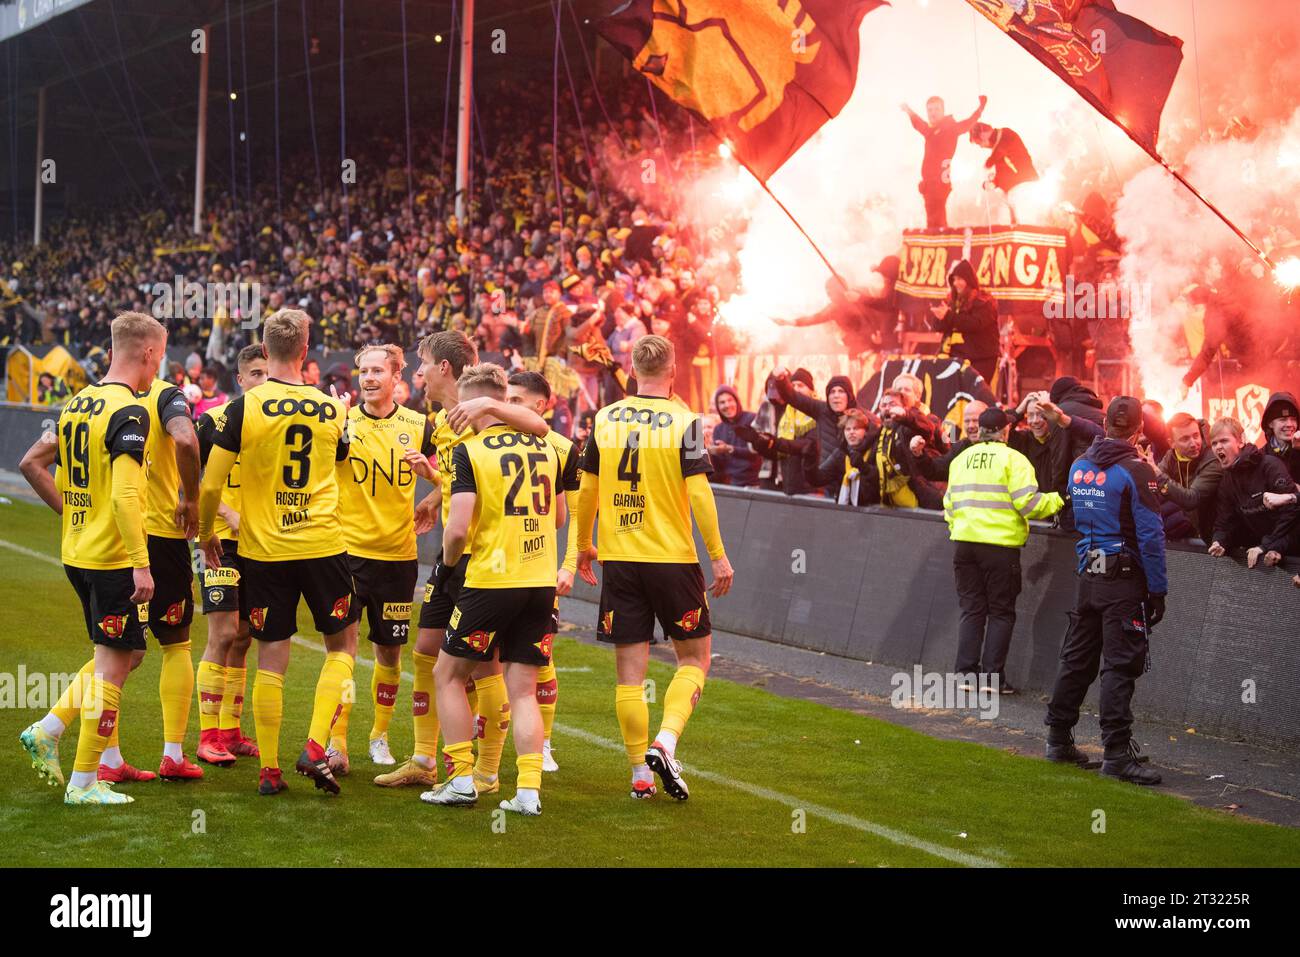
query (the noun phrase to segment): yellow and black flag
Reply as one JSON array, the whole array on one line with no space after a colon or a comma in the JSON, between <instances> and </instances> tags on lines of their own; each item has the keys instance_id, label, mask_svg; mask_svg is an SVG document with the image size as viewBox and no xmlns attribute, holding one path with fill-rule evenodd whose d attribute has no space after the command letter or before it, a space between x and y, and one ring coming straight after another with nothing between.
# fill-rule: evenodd
<instances>
[{"instance_id":1,"label":"yellow and black flag","mask_svg":"<svg viewBox=\"0 0 1300 957\"><path fill-rule=\"evenodd\" d=\"M596 25L599 33L668 96L706 121L718 136L728 142L739 160L763 182L846 104L855 86L859 51L858 29L865 14L884 4L884 0L630 0Z\"/></svg>"}]
</instances>

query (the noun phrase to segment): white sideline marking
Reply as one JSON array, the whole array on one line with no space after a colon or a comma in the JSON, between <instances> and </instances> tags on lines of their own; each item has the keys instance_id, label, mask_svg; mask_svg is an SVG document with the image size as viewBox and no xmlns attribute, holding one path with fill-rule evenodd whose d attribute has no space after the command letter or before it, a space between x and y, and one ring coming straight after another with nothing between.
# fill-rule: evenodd
<instances>
[{"instance_id":1,"label":"white sideline marking","mask_svg":"<svg viewBox=\"0 0 1300 957\"><path fill-rule=\"evenodd\" d=\"M740 791L754 797L802 810L813 816L876 836L895 844L915 849L939 858L970 867L1002 867L998 862L936 844L862 818L809 802L766 788L689 765L683 767L695 777ZM622 744L584 730L556 722L553 729L608 751L625 753ZM61 561L46 554L0 539L0 546L28 557L61 567ZM323 645L296 634L291 637L292 643L324 653ZM356 663L368 668L374 668L373 660L357 657ZM569 669L557 668L557 671L592 671L590 667ZM402 677L413 682L414 678L410 672L402 671Z\"/></svg>"},{"instance_id":2,"label":"white sideline marking","mask_svg":"<svg viewBox=\"0 0 1300 957\"><path fill-rule=\"evenodd\" d=\"M33 550L5 540L0 539L0 546L11 550L27 557L36 559L58 567L62 567L61 561L45 553Z\"/></svg>"},{"instance_id":3,"label":"white sideline marking","mask_svg":"<svg viewBox=\"0 0 1300 957\"><path fill-rule=\"evenodd\" d=\"M908 847L964 866L994 868L1003 866L996 861L935 844L895 829L849 814L799 799L789 795L690 765L683 765L684 769L694 777L737 790L756 798L784 805L792 809L800 809L811 815L847 827L871 834L898 845ZM608 751L625 754L624 745L582 729L556 722L553 726L554 730ZM322 653L326 650L322 645L296 634L290 639L293 643ZM355 663L371 669L374 665L373 660L357 657ZM410 672L402 671L402 677L413 682L414 677Z\"/></svg>"}]
</instances>

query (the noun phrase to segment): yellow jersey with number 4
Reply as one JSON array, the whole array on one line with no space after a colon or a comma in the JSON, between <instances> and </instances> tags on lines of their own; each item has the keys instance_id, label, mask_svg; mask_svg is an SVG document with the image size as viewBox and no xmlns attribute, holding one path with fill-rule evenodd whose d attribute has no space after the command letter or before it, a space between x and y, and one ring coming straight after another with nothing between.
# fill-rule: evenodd
<instances>
[{"instance_id":1,"label":"yellow jersey with number 4","mask_svg":"<svg viewBox=\"0 0 1300 957\"><path fill-rule=\"evenodd\" d=\"M712 473L712 465L704 447L698 415L666 397L642 396L627 398L600 410L582 456L581 469L599 476L597 543L599 559L651 563L696 563L698 559L693 539L687 476Z\"/></svg>"},{"instance_id":2,"label":"yellow jersey with number 4","mask_svg":"<svg viewBox=\"0 0 1300 957\"><path fill-rule=\"evenodd\" d=\"M539 438L498 423L458 444L453 453L455 476L451 494L475 492L476 498L470 533L472 552L465 579L466 588L497 588L555 587L557 574L556 497L562 494L563 463L557 449L545 438Z\"/></svg>"},{"instance_id":3,"label":"yellow jersey with number 4","mask_svg":"<svg viewBox=\"0 0 1300 957\"><path fill-rule=\"evenodd\" d=\"M345 552L340 518L337 464L348 457L347 417L344 404L313 387L269 379L228 404L216 421L213 444L239 455L241 494L239 556L261 561L279 561L325 557Z\"/></svg>"},{"instance_id":4,"label":"yellow jersey with number 4","mask_svg":"<svg viewBox=\"0 0 1300 957\"><path fill-rule=\"evenodd\" d=\"M127 384L114 382L88 385L63 407L56 426L56 484L63 502L61 552L63 564L85 569L118 569L132 567L112 509L112 462L118 455L128 455L144 466L151 419L139 398ZM143 530L148 477L142 468L138 488L141 526Z\"/></svg>"}]
</instances>

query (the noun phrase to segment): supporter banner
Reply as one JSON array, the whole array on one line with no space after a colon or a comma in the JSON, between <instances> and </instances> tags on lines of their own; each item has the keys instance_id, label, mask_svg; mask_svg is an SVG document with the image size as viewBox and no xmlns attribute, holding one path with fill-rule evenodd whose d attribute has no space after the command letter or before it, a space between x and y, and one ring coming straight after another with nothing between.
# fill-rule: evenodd
<instances>
[{"instance_id":1,"label":"supporter banner","mask_svg":"<svg viewBox=\"0 0 1300 957\"><path fill-rule=\"evenodd\" d=\"M858 405L873 410L877 405L885 389L891 386L897 376L906 373L916 376L922 383L921 401L931 412L952 425L956 432L960 434L966 402L977 399L991 406L996 399L983 377L964 360L926 356L883 356L879 368L861 387L857 396Z\"/></svg>"},{"instance_id":2,"label":"supporter banner","mask_svg":"<svg viewBox=\"0 0 1300 957\"><path fill-rule=\"evenodd\" d=\"M1064 229L1023 225L951 229L940 228L905 230L896 290L902 310L914 313L950 295L946 277L954 264L966 257L974 267L980 284L998 300L1001 313L1032 311L1040 313L1044 302L1064 302L1063 284L1070 262L1068 234Z\"/></svg>"}]
</instances>

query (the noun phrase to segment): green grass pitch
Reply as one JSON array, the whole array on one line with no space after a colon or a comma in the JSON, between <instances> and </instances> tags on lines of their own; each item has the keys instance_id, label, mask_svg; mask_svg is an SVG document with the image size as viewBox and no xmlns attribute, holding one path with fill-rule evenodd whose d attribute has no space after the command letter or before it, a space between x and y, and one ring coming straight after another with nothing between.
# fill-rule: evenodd
<instances>
[{"instance_id":1,"label":"green grass pitch","mask_svg":"<svg viewBox=\"0 0 1300 957\"><path fill-rule=\"evenodd\" d=\"M561 771L545 776L541 819L494 814L497 798L485 798L472 810L421 805L417 791L375 788L364 742L371 716L368 700L370 650L363 638L356 673L360 699L351 717L352 772L337 799L316 792L307 779L288 773L291 790L275 799L257 796L255 763L243 758L234 769L207 768L201 782L126 785L137 802L119 809L64 807L60 791L38 780L18 742L19 732L46 709L0 708L0 854L8 866L435 866L484 865L572 866L1279 866L1300 864L1300 831L1234 819L1169 796L974 744L936 740L889 723L719 680L710 682L680 748L693 796L683 804L663 796L641 803L628 798L628 772L613 711L613 661L609 651L561 637L554 646L561 675L555 746ZM0 673L74 673L89 655L79 603L58 564L58 522L44 507L17 502L0 511ZM135 765L155 770L161 753L161 717L157 694L159 654L151 639L151 651L125 688L122 713L122 752ZM302 631L311 646L295 645L286 683L281 758L290 767L304 739L321 656L318 636ZM409 677L403 679L390 740L398 760L410 752ZM502 764L504 794L513 793L513 746L508 744ZM204 620L196 614L192 636L196 663L206 638ZM78 730L68 729L61 761L69 774ZM670 669L652 663L651 677L666 689ZM186 750L192 758L198 733L195 705ZM1104 812L1105 833L1096 831L1097 811ZM251 707L243 726L252 735ZM651 705L652 729L661 709Z\"/></svg>"}]
</instances>

